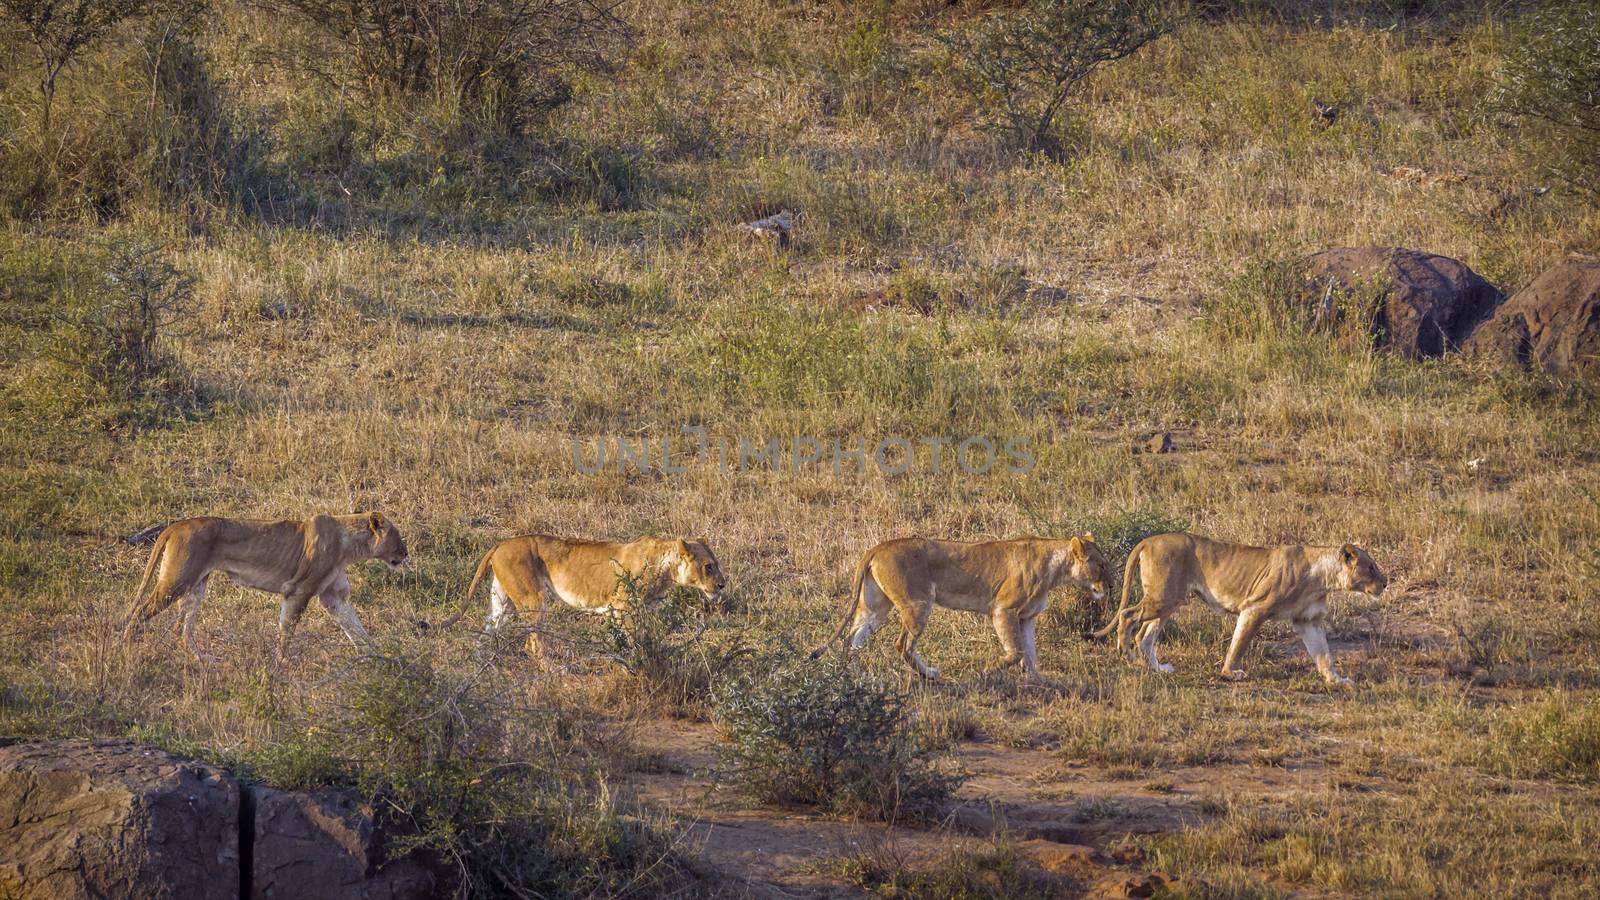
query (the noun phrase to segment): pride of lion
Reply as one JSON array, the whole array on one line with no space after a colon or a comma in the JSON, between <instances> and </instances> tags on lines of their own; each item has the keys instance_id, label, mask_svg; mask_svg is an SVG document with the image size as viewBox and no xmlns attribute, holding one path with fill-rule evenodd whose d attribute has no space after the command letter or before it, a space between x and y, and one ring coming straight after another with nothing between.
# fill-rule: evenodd
<instances>
[{"instance_id":1,"label":"pride of lion","mask_svg":"<svg viewBox=\"0 0 1600 900\"><path fill-rule=\"evenodd\" d=\"M1061 539L1029 537L995 541L960 541L915 537L886 541L868 550L857 567L843 620L833 635L810 655L814 660L842 636L847 650L860 650L893 611L903 626L896 648L909 667L924 679L939 680L939 671L922 660L916 646L936 605L990 617L1003 652L995 669L1020 665L1025 677L1040 677L1034 631L1053 589L1072 584L1103 600L1113 573L1092 532ZM1324 631L1331 591L1361 592L1377 598L1388 580L1366 551L1354 545L1253 547L1181 532L1147 537L1132 549L1125 564L1120 607L1096 638L1115 632L1117 649L1159 673L1173 671L1157 657L1156 644L1164 622L1193 596L1237 620L1221 669L1224 679L1244 678L1238 661L1263 622L1273 618L1293 624L1322 677L1330 683L1349 684L1335 669ZM240 585L281 595L277 657L283 661L296 626L312 597L318 597L353 644L363 648L370 640L349 599L348 567L373 558L398 569L409 556L398 527L379 512L275 521L198 517L177 521L160 532L125 620L124 640L132 640L141 624L183 599L175 628L185 647L203 663L214 661L201 651L193 635L209 576L218 570ZM672 585L693 588L714 601L728 584L707 540L649 536L623 543L524 535L501 541L482 558L457 611L440 624L441 629L460 621L487 576L490 596L486 633L518 615L533 619L528 651L540 655L539 626L550 600L596 615L625 609L631 595L653 603ZM1131 599L1136 571L1143 594L1139 603Z\"/></svg>"}]
</instances>

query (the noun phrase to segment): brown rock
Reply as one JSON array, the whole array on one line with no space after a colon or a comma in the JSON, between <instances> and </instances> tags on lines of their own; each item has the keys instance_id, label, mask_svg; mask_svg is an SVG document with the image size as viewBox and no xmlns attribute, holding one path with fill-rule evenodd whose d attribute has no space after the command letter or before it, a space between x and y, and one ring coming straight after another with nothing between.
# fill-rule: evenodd
<instances>
[{"instance_id":1,"label":"brown rock","mask_svg":"<svg viewBox=\"0 0 1600 900\"><path fill-rule=\"evenodd\" d=\"M1361 320L1370 315L1370 337L1376 344L1414 358L1437 356L1459 348L1476 326L1492 314L1503 298L1501 292L1457 260L1397 247L1336 248L1313 255L1305 263L1313 320L1328 327L1337 327L1355 312Z\"/></svg>"},{"instance_id":2,"label":"brown rock","mask_svg":"<svg viewBox=\"0 0 1600 900\"><path fill-rule=\"evenodd\" d=\"M1564 262L1548 269L1503 304L1492 317L1474 332L1467 347L1473 354L1557 374L1600 372L1600 262Z\"/></svg>"},{"instance_id":3,"label":"brown rock","mask_svg":"<svg viewBox=\"0 0 1600 900\"><path fill-rule=\"evenodd\" d=\"M61 740L0 746L0 895L9 898L91 898L114 897L169 898L237 898L239 894L239 793L234 780L221 770L124 741Z\"/></svg>"},{"instance_id":4,"label":"brown rock","mask_svg":"<svg viewBox=\"0 0 1600 900\"><path fill-rule=\"evenodd\" d=\"M340 900L347 898L398 900L424 900L434 895L435 881L431 873L415 860L404 858L387 863L381 834L374 824L373 809L344 792L326 789L311 793L290 793L254 786L255 822L251 897L255 899Z\"/></svg>"}]
</instances>

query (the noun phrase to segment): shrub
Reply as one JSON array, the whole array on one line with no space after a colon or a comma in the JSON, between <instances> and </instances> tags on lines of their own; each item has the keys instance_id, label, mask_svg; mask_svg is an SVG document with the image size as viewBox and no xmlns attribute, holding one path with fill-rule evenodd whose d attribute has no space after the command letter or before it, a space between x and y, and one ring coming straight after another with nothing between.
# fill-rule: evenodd
<instances>
[{"instance_id":1,"label":"shrub","mask_svg":"<svg viewBox=\"0 0 1600 900\"><path fill-rule=\"evenodd\" d=\"M118 236L94 248L56 248L36 255L26 252L0 269L0 286L7 291L7 316L31 326L31 349L39 361L18 384L15 398L32 419L79 419L92 410L109 424L157 421L171 409L195 400L182 388L167 346L192 308L194 279L168 262L164 246L146 238Z\"/></svg>"},{"instance_id":2,"label":"shrub","mask_svg":"<svg viewBox=\"0 0 1600 900\"><path fill-rule=\"evenodd\" d=\"M0 207L14 216L33 219L108 219L122 214L134 201L180 208L198 219L208 209L253 190L260 168L262 146L255 128L241 128L223 89L214 78L210 59L194 42L203 6L190 0L139 5L144 12L136 22L107 23L95 42L77 44L73 78L62 78L51 56L42 55L35 71L24 73L46 82L44 102L36 109L25 103L0 104L0 128L8 137L0 146Z\"/></svg>"},{"instance_id":3,"label":"shrub","mask_svg":"<svg viewBox=\"0 0 1600 900\"><path fill-rule=\"evenodd\" d=\"M823 662L782 665L770 671L752 672L719 690L717 712L728 738L719 751L732 779L762 802L820 806L839 813L891 820L902 814L926 815L947 799L963 779L943 766L944 748L932 741L911 717L905 695L881 679L854 671L847 660L831 657Z\"/></svg>"},{"instance_id":4,"label":"shrub","mask_svg":"<svg viewBox=\"0 0 1600 900\"><path fill-rule=\"evenodd\" d=\"M645 601L646 588L638 579L625 575L620 577L629 600L625 611L605 617L605 647L600 651L640 682L652 697L680 710L694 709L709 700L713 686L737 661L751 652L739 633L712 634L709 614L693 590L674 585L659 601Z\"/></svg>"},{"instance_id":5,"label":"shrub","mask_svg":"<svg viewBox=\"0 0 1600 900\"><path fill-rule=\"evenodd\" d=\"M495 125L507 132L516 131L532 117L564 103L572 93L563 75L571 69L600 67L607 59L609 46L626 32L614 0L293 0L264 0L266 5L305 22L328 39L344 45L356 76L356 86L375 101L392 102L430 97L469 114L467 118ZM309 53L303 63L311 70L337 80L340 73L327 72L328 56Z\"/></svg>"},{"instance_id":6,"label":"shrub","mask_svg":"<svg viewBox=\"0 0 1600 900\"><path fill-rule=\"evenodd\" d=\"M1522 44L1510 55L1503 70L1497 103L1508 112L1549 123L1557 136L1551 142L1551 169L1569 182L1592 191L1600 191L1600 9L1590 4L1561 4L1529 15Z\"/></svg>"},{"instance_id":7,"label":"shrub","mask_svg":"<svg viewBox=\"0 0 1600 900\"><path fill-rule=\"evenodd\" d=\"M490 666L477 666L464 675L443 671L422 657L399 655L361 657L340 679L331 710L325 709L304 728L304 741L317 747L297 749L295 756L318 763L332 755L344 768L343 778L403 823L394 848L399 854L418 848L457 870L456 896L653 896L680 888L690 875L676 861L669 838L639 819L597 785L603 774L594 766L595 747L587 743L561 708L531 704L515 695L516 687Z\"/></svg>"},{"instance_id":8,"label":"shrub","mask_svg":"<svg viewBox=\"0 0 1600 900\"><path fill-rule=\"evenodd\" d=\"M947 34L942 40L961 59L975 85L998 102L1004 123L1030 152L1058 153L1061 149L1057 121L1077 87L1100 66L1131 55L1172 28L1176 20L1165 0L1033 0L1021 7L987 16L970 33Z\"/></svg>"},{"instance_id":9,"label":"shrub","mask_svg":"<svg viewBox=\"0 0 1600 900\"><path fill-rule=\"evenodd\" d=\"M45 132L50 130L53 104L59 77L66 68L99 43L122 23L143 13L150 4L149 0L0 0L0 12L35 48L42 70L39 86L42 102L41 118Z\"/></svg>"}]
</instances>

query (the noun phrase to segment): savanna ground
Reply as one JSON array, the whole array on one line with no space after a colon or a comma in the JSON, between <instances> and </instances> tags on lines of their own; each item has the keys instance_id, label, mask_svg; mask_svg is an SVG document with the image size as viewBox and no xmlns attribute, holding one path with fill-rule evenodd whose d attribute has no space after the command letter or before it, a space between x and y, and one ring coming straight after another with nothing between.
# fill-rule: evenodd
<instances>
[{"instance_id":1,"label":"savanna ground","mask_svg":"<svg viewBox=\"0 0 1600 900\"><path fill-rule=\"evenodd\" d=\"M1056 157L1020 154L977 124L982 108L929 31L959 26L965 8L725 2L624 7L636 37L618 69L576 77L572 97L519 146L459 149L432 109L404 128L273 58L294 29L252 6L223 4L198 20L192 63L235 111L230 135L254 160L217 200L175 202L158 188L92 201L15 204L3 230L5 427L0 433L1 733L135 735L295 786L333 778L354 736L348 682L356 654L320 608L307 615L285 669L271 668L277 600L214 579L201 624L216 666L197 666L158 620L131 646L115 636L148 552L120 537L189 514L283 517L379 508L399 523L413 551L407 570L353 569L353 599L387 659L412 661L431 685L473 683L544 723L520 733L570 775L568 858L603 857L579 837L607 829L613 855L639 820L683 880L572 876L571 893L1074 894L1084 881L1042 881L1017 845L1032 834L1114 850L1130 871L1172 871L1192 896L1592 896L1600 882L1600 628L1593 620L1600 545L1600 418L1590 389L1494 372L1457 357L1417 363L1341 345L1270 315L1280 264L1329 246L1399 245L1457 257L1508 292L1570 253L1600 253L1600 206L1541 173L1539 124L1498 114L1488 99L1519 33L1516 9L1413 15L1358 9L1200 16L1088 81ZM921 647L946 684L912 684L885 628L859 664L903 686L918 729L948 743L968 778L955 795L996 833L974 834L963 811L891 825L758 803L722 776L714 676L677 696L593 653L617 635L557 610L549 670L509 649L484 655L471 632L417 631L455 607L482 552L521 531L623 539L647 533L705 536L733 579L727 606L706 618L708 639L755 648L739 665L787 666L833 631L861 551L890 536L997 537L1095 530L1117 566L1136 537L1172 527L1245 542L1361 543L1393 579L1382 599L1345 595L1334 603L1336 661L1355 687L1325 688L1288 628L1269 625L1236 685L1216 676L1231 623L1193 607L1163 640L1174 676L1139 670L1084 634L1107 614L1070 590L1059 594L1039 633L1049 687L983 671L999 650L988 622L939 610ZM1024 437L1038 460L1030 473L905 472L730 471L688 459L686 473L580 472L570 442L674 437L687 424L723 440ZM93 292L107 248L138 239L193 279L188 317L167 329L161 387L129 400L92 382L55 310ZM116 44L67 71L54 108L67 129L121 131L120 75L138 53ZM8 147L28 141L36 78L18 61L4 73ZM784 252L744 236L735 223L787 208L801 211L793 245ZM72 167L146 164L80 139ZM1176 453L1130 453L1152 431L1173 432ZM1399 166L1464 177L1430 184L1390 174ZM1313 120L1313 97L1342 107L1331 127Z\"/></svg>"}]
</instances>

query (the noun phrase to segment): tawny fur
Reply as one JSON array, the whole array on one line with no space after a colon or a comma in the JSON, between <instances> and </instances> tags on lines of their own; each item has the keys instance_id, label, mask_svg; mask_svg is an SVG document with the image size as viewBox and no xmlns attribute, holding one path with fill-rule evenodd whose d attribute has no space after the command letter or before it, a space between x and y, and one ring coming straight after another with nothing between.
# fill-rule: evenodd
<instances>
[{"instance_id":1,"label":"tawny fur","mask_svg":"<svg viewBox=\"0 0 1600 900\"><path fill-rule=\"evenodd\" d=\"M1261 625L1271 618L1293 623L1320 672L1329 683L1349 683L1334 670L1326 639L1327 594L1338 589L1380 595L1388 580L1366 552L1352 543L1336 547L1293 545L1262 547L1224 542L1182 532L1147 537L1130 553L1125 570L1120 608L1112 621L1097 634L1102 637L1115 629L1118 649L1158 671L1171 672L1172 666L1161 663L1154 650L1163 622L1195 595L1220 612L1237 614L1236 627L1222 667L1223 676L1234 680L1245 676L1237 663ZM1144 599L1136 605L1131 602L1134 573L1139 572Z\"/></svg>"},{"instance_id":2,"label":"tawny fur","mask_svg":"<svg viewBox=\"0 0 1600 900\"><path fill-rule=\"evenodd\" d=\"M175 626L186 648L204 663L210 660L195 643L194 630L209 576L218 570L239 585L282 595L277 656L282 660L296 626L312 596L318 596L351 641L361 646L369 638L348 598L347 567L375 557L396 568L408 557L405 542L396 527L378 512L336 516L320 515L301 521L240 520L215 517L193 517L168 525L158 537L124 622L123 640L133 640L141 625L182 598L185 603Z\"/></svg>"},{"instance_id":3,"label":"tawny fur","mask_svg":"<svg viewBox=\"0 0 1600 900\"><path fill-rule=\"evenodd\" d=\"M547 605L552 599L594 614L626 609L628 598L620 575L640 580L647 600L658 600L672 583L694 588L714 600L727 584L719 564L704 540L644 537L625 543L565 539L546 535L525 535L501 541L482 558L457 612L438 625L446 629L462 619L485 577L491 582L491 607L486 629L494 629L513 613L527 618L534 629L528 640L528 650L542 656L539 628Z\"/></svg>"},{"instance_id":4,"label":"tawny fur","mask_svg":"<svg viewBox=\"0 0 1600 900\"><path fill-rule=\"evenodd\" d=\"M857 569L845 617L835 634L811 654L817 659L833 641L848 633L847 647L858 650L881 625L891 609L899 614L903 629L896 646L904 659L922 678L937 679L940 673L923 662L915 648L934 605L989 615L1005 653L996 668L1020 664L1029 677L1038 677L1035 631L1036 618L1046 609L1050 591L1069 583L1091 590L1098 598L1104 596L1110 568L1090 533L1068 539L1019 538L1010 540L977 542L908 538L883 542L866 553Z\"/></svg>"}]
</instances>

